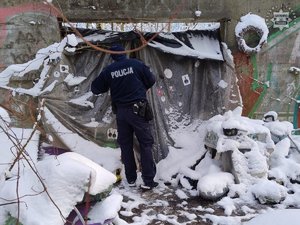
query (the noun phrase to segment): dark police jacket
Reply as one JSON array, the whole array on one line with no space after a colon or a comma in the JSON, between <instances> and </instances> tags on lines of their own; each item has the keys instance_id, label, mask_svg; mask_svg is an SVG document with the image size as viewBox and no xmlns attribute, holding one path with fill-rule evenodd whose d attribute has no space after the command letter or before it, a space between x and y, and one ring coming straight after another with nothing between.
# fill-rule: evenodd
<instances>
[{"instance_id":1,"label":"dark police jacket","mask_svg":"<svg viewBox=\"0 0 300 225\"><path fill-rule=\"evenodd\" d=\"M126 58L126 55L118 55L114 57L116 61L111 64L104 69L96 79L92 82L91 87L91 91L95 94L99 94L107 92L110 88L112 103L116 105L121 104L125 104L135 102L139 100L146 100L146 91L154 85L155 81L155 77L150 71L149 67L139 60Z\"/></svg>"}]
</instances>

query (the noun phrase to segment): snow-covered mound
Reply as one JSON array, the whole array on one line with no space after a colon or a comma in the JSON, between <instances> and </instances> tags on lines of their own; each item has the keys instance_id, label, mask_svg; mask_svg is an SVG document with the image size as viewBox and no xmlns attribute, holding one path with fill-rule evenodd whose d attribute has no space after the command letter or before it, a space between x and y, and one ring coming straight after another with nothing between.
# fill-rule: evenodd
<instances>
[{"instance_id":1,"label":"snow-covered mound","mask_svg":"<svg viewBox=\"0 0 300 225\"><path fill-rule=\"evenodd\" d=\"M89 191L94 194L102 192L110 186L116 181L115 175L97 165L93 164L87 159L75 153L65 153L58 156L50 156L41 161L26 167L19 178L13 177L1 183L0 196L6 196L6 199L20 199L20 220L24 225L35 224L39 224L42 220L44 224L63 225L64 221L62 217L66 218L77 203L82 201L85 193ZM0 220L3 225L8 215L18 218L18 204L10 204L2 206L2 216ZM0 205L8 202L1 198Z\"/></svg>"}]
</instances>

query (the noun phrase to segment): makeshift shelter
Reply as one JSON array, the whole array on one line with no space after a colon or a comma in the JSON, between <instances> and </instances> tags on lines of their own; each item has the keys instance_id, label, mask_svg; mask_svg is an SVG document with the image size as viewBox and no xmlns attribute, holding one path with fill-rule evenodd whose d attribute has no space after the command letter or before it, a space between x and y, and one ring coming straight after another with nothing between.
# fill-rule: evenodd
<instances>
[{"instance_id":1,"label":"makeshift shelter","mask_svg":"<svg viewBox=\"0 0 300 225\"><path fill-rule=\"evenodd\" d=\"M52 46L57 52L52 51L50 47L42 51L44 59L40 66L44 65L39 79L30 89L20 88L13 90L18 93L31 95L40 99L44 99L46 108L43 126L47 133L51 134L54 145L73 151L78 141L66 142L58 123L65 127L68 132L76 133L82 138L93 142L99 146L117 148L117 134L115 117L111 109L109 93L95 96L90 92L90 84L103 68L111 62L110 55L94 49L87 45L87 41L95 45L108 48L115 43L122 43L126 49L133 49L141 45L141 35L144 40L150 40L146 47L131 54L130 57L135 57L145 62L152 70L156 77L156 83L148 94L148 98L154 111L153 132L155 139L154 154L156 162L166 157L168 153L168 146L176 147L173 140L169 135L170 131L182 125L187 125L196 120L200 122L217 114L221 114L240 105L241 101L237 85L231 54L224 43L220 43L219 29L201 31L197 30L173 33L147 33L142 35L133 31L120 33L94 30L82 30L81 33L84 37L85 42L77 36L74 40L74 35L68 35L62 42ZM1 73L12 80L14 76L26 76L26 71L19 72L10 67ZM6 88L10 86L9 81L0 85ZM50 122L49 117L54 117L57 123ZM85 145L86 151L90 146Z\"/></svg>"}]
</instances>

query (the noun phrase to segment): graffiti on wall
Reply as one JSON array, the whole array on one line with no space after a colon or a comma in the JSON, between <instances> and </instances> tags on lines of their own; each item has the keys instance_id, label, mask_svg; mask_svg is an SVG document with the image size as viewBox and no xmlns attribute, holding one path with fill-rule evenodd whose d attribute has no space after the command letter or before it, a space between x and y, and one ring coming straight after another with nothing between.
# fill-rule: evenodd
<instances>
[{"instance_id":1,"label":"graffiti on wall","mask_svg":"<svg viewBox=\"0 0 300 225\"><path fill-rule=\"evenodd\" d=\"M11 64L18 64L26 62L34 58L36 53L39 49L59 40L59 31L56 16L53 14L48 6L44 4L28 4L17 6L4 8L0 8L0 54L1 56L0 61L1 69L6 67Z\"/></svg>"},{"instance_id":2,"label":"graffiti on wall","mask_svg":"<svg viewBox=\"0 0 300 225\"><path fill-rule=\"evenodd\" d=\"M300 67L300 26L299 19L300 9L293 10L280 7L273 7L269 12L268 26L270 31L269 35L268 42L264 47L263 51L249 56L243 56L242 52L234 54L237 75L239 78L239 86L243 100L244 110L244 114L252 117L259 118L268 111L272 110L276 111L280 114L281 118L292 122L298 115L298 107L293 107L297 104L300 94L300 82L299 77L292 73L290 68ZM294 122L295 128L298 125Z\"/></svg>"}]
</instances>

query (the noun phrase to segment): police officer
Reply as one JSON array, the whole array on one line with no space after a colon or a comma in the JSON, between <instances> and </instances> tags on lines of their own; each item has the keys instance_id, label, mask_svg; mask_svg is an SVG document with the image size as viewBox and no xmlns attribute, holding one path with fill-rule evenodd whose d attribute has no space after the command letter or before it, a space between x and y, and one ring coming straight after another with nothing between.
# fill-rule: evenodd
<instances>
[{"instance_id":1,"label":"police officer","mask_svg":"<svg viewBox=\"0 0 300 225\"><path fill-rule=\"evenodd\" d=\"M129 186L135 186L137 177L137 168L134 155L133 146L133 135L135 134L139 143L140 149L140 154L143 184L141 188L145 190L149 190L157 186L159 184L153 180L156 173L156 168L152 153L152 147L154 142L149 121L152 118L147 118L149 110L146 95L147 90L151 88L155 82L155 78L148 67L141 61L134 59L127 58L125 54L112 54L111 56L114 62L103 69L98 77L91 83L91 91L95 94L105 93L110 89L113 108L115 108L116 114L118 133L118 140L121 150L121 156L125 169L126 178ZM124 47L120 45L115 45L109 50L116 51L125 51Z\"/></svg>"}]
</instances>

